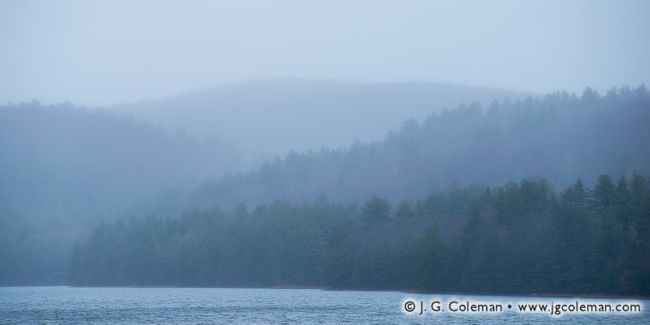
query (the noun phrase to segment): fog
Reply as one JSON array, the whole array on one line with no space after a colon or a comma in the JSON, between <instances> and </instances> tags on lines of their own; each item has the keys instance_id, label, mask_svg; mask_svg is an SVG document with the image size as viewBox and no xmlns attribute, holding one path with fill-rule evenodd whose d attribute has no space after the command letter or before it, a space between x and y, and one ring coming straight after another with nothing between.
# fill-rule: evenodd
<instances>
[{"instance_id":1,"label":"fog","mask_svg":"<svg viewBox=\"0 0 650 325\"><path fill-rule=\"evenodd\" d=\"M426 118L432 112L456 107L461 104L476 102L487 104L498 98L522 99L531 94L492 88L479 88L442 83L420 82L403 82L385 83L326 81L298 79L271 79L215 87L174 97L109 107L104 110L155 123L172 132L182 130L203 138L219 138L238 147L248 168L258 166L267 160L295 151L301 152L324 147L334 149L347 147L354 142L381 141L389 130L398 130L406 120Z\"/></svg>"},{"instance_id":2,"label":"fog","mask_svg":"<svg viewBox=\"0 0 650 325\"><path fill-rule=\"evenodd\" d=\"M650 42L646 41L650 22L650 4L646 1L560 1L171 1L1 1L0 6L0 103L25 101L36 98L48 104L65 101L92 106L159 98L229 83L262 79L293 78L380 82L413 81L435 81L545 93L559 89L581 92L587 85L603 91L613 86L636 85L650 81Z\"/></svg>"},{"instance_id":3,"label":"fog","mask_svg":"<svg viewBox=\"0 0 650 325\"><path fill-rule=\"evenodd\" d=\"M650 2L641 1L131 1L1 1L0 12L0 285L304 287L499 294L607 294L649 296L650 290L650 93L644 84L650 81Z\"/></svg>"}]
</instances>

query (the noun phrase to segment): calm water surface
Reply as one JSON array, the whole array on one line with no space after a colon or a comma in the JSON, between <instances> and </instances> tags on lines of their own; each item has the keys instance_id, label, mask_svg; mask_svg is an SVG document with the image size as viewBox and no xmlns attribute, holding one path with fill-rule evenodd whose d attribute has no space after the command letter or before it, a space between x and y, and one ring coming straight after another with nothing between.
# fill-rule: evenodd
<instances>
[{"instance_id":1,"label":"calm water surface","mask_svg":"<svg viewBox=\"0 0 650 325\"><path fill-rule=\"evenodd\" d=\"M445 312L418 316L419 301L430 302L439 299L445 308L449 301L497 302L514 305L519 302L548 302L552 301L575 302L575 299L559 299L523 297L421 295L394 292L326 291L311 289L234 289L212 288L85 288L63 287L0 287L0 324L131 324L152 323L163 324L234 323L258 324L279 323L424 323L438 322L451 323L486 323L501 324L507 322L544 324L553 321L575 324L610 324L615 323L650 324L650 302L635 300L643 305L643 312L631 315L567 315L555 318L545 314L522 314L507 310L498 314L465 314ZM418 310L409 316L403 312L403 304L408 298L418 303ZM585 302L623 302L611 299L605 300L593 299Z\"/></svg>"}]
</instances>

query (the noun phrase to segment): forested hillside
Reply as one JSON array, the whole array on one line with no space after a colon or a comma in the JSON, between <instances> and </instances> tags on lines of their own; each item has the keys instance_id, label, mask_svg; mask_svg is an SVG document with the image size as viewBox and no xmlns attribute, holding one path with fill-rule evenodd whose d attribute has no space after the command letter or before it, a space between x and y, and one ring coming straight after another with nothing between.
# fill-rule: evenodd
<instances>
[{"instance_id":1,"label":"forested hillside","mask_svg":"<svg viewBox=\"0 0 650 325\"><path fill-rule=\"evenodd\" d=\"M502 293L553 293L650 295L650 190L648 180L635 173L629 178L614 179L601 174L593 188L588 188L580 180L558 193L543 179L523 181L493 188L477 186L435 193L420 200L404 201L393 207L384 198L374 197L357 204L344 205L332 203L323 198L304 204L293 204L283 201L258 206L250 211L243 205L229 211L215 209L203 211L193 210L178 218L155 218L125 220L97 227L89 240L76 248L70 266L70 282L76 285L136 286L306 286L345 289L408 289L439 292Z\"/></svg>"},{"instance_id":2,"label":"forested hillside","mask_svg":"<svg viewBox=\"0 0 650 325\"><path fill-rule=\"evenodd\" d=\"M148 124L102 112L77 109L67 104L47 108L35 103L3 107L0 114L0 284L61 284L67 278L79 285L226 285L249 286L302 285L353 288L397 288L492 291L479 283L490 283L515 292L497 278L482 282L483 276L502 276L501 266L540 276L547 267L582 271L605 262L605 257L623 251L641 258L647 246L647 183L640 175L650 175L650 93L644 87L615 89L602 96L588 88L581 96L560 93L514 101L503 99L486 106L471 104L433 113L424 120L411 120L379 142L355 143L348 148L293 152L246 173L236 149L219 141L199 140L183 133L172 134ZM617 255L607 267L608 277L570 280L571 291L642 293L647 265ZM511 287L521 291L551 291L560 289L559 279L523 281ZM583 203L565 203L573 191L584 192ZM74 241L79 244L69 274L65 270ZM543 249L544 258L532 261L531 249ZM578 248L584 259L559 252ZM629 178L612 186L617 192L599 190L617 182L621 176ZM429 284L433 276L453 281ZM415 272L406 283L398 274ZM419 263L411 254L422 251ZM440 287L441 283L455 283L455 287ZM502 185L524 179L519 185ZM614 208L604 202L618 202ZM85 241L100 222L90 240Z\"/></svg>"},{"instance_id":3,"label":"forested hillside","mask_svg":"<svg viewBox=\"0 0 650 325\"><path fill-rule=\"evenodd\" d=\"M250 163L256 166L278 155L283 155L291 150L304 151L323 146L334 148L346 147L356 139L363 142L380 140L389 130L399 128L403 121L410 118L424 118L433 111L455 107L461 103L476 101L487 103L495 98L523 98L528 94L495 88L484 88L433 82L403 82L379 83L292 79L271 79L219 86L170 98L126 104L107 108L114 112L132 116L158 124L172 131L181 128L200 136L218 136L239 146L246 155Z\"/></svg>"},{"instance_id":4,"label":"forested hillside","mask_svg":"<svg viewBox=\"0 0 650 325\"><path fill-rule=\"evenodd\" d=\"M167 208L163 202L172 203L179 191L195 185L199 180L209 176L215 176L239 166L236 149L219 141L200 141L182 134L171 135L153 126L110 114L90 111L68 105L46 106L34 102L0 108L0 284L25 284L61 282L63 278L63 267L73 242L86 236L100 221L112 220L134 210L143 210L153 213L173 214L178 212ZM160 206L159 210L150 210L154 206Z\"/></svg>"},{"instance_id":5,"label":"forested hillside","mask_svg":"<svg viewBox=\"0 0 650 325\"><path fill-rule=\"evenodd\" d=\"M613 89L603 96L588 88L581 96L565 93L555 93L541 98L533 97L519 101L500 100L484 108L477 104L461 106L455 109L435 112L422 121L409 120L398 132L390 133L383 141L372 143L357 143L347 149L314 151L290 154L283 158L270 161L257 170L207 182L189 196L190 206L209 207L216 205L227 207L243 202L251 205L283 199L293 202L306 202L323 195L335 202L351 202L365 199L370 194L385 196L394 203L400 199L425 196L432 191L471 184L496 185L526 177L544 177L554 186L565 186L580 178L591 180L603 173L619 176L628 175L634 170L650 174L650 95L645 86L634 89Z\"/></svg>"}]
</instances>

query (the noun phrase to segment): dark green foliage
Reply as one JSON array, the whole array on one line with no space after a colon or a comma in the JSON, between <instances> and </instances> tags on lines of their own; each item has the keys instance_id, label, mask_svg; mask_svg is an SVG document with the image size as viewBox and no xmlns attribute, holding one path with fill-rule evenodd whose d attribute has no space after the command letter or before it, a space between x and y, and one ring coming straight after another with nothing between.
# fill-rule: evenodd
<instances>
[{"instance_id":1,"label":"dark green foliage","mask_svg":"<svg viewBox=\"0 0 650 325\"><path fill-rule=\"evenodd\" d=\"M412 218L415 216L415 212L412 207L410 202L406 200L402 200L399 205L395 214L395 217L399 219L407 219Z\"/></svg>"},{"instance_id":2,"label":"dark green foliage","mask_svg":"<svg viewBox=\"0 0 650 325\"><path fill-rule=\"evenodd\" d=\"M647 179L634 173L629 179L621 178L614 184L609 176L601 175L592 191L579 180L557 195L544 179L522 181L495 188L472 187L433 194L415 204L401 202L394 218L390 216L390 205L386 199L374 196L360 208L330 203L322 197L311 204L295 205L280 201L258 206L251 213L242 204L231 211L189 211L179 218L148 218L99 226L88 240L76 249L70 264L70 281L78 285L270 286L303 286L364 289L411 289L441 292L619 294L650 295L650 192Z\"/></svg>"},{"instance_id":3,"label":"dark green foliage","mask_svg":"<svg viewBox=\"0 0 650 325\"><path fill-rule=\"evenodd\" d=\"M37 102L0 107L0 285L63 284L65 264L75 240L87 237L93 228L102 221L112 221L125 214L125 210L142 210L174 215L183 210L179 192L208 175L214 176L239 164L233 149L219 141L199 140L180 133L171 135L154 126L104 112L80 109L67 104L52 106L42 106Z\"/></svg>"},{"instance_id":4,"label":"dark green foliage","mask_svg":"<svg viewBox=\"0 0 650 325\"><path fill-rule=\"evenodd\" d=\"M206 183L191 194L188 204L199 207L209 207L216 204L225 208L242 201L253 205L285 198L292 202L310 201L322 194L336 202L364 201L371 193L387 198L393 202L425 196L434 191L446 189L450 186L464 186L474 184L493 186L528 177L543 177L555 186L566 187L578 178L592 182L602 173L614 175L615 179L634 170L650 174L650 153L647 139L650 139L650 95L644 86L633 90L626 88L612 90L605 96L600 96L592 90L587 90L582 97L566 93L560 93L514 101L504 100L485 107L475 104L437 111L421 121L407 121L399 131L389 133L384 140L373 143L355 144L346 149L314 151L290 154L281 159L270 161L254 171Z\"/></svg>"},{"instance_id":5,"label":"dark green foliage","mask_svg":"<svg viewBox=\"0 0 650 325\"><path fill-rule=\"evenodd\" d=\"M382 221L388 219L390 215L390 206L389 202L385 199L374 196L366 202L362 210L363 214L363 218L368 221Z\"/></svg>"},{"instance_id":6,"label":"dark green foliage","mask_svg":"<svg viewBox=\"0 0 650 325\"><path fill-rule=\"evenodd\" d=\"M35 103L0 107L0 284L63 284L64 265L75 241L84 241L101 221L109 223L76 250L72 277L78 283L155 283L235 285L307 284L346 288L438 287L442 290L506 291L529 290L649 292L650 278L646 261L650 260L650 211L647 180L631 171L650 173L650 153L647 141L650 137L650 95L645 87L615 89L602 96L589 89L581 97L565 93L514 101L496 101L486 109L477 104L436 112L423 121L407 121L399 132L391 132L382 142L354 144L348 148L287 154L249 172L216 178L193 190L195 182L242 166L232 148L219 142L202 141L180 134L172 136L156 128L101 112L87 112L64 105L46 108ZM111 224L121 216L152 214L163 218ZM549 182L534 179L493 189L466 184L500 185L512 180L542 176ZM421 286L422 279L441 271L445 280ZM116 277L112 271L91 271L95 265L122 267ZM436 255L417 264L413 261L414 251ZM226 212L205 212L216 205ZM568 190L554 194L550 186ZM431 249L421 242L428 242L441 249ZM186 209L185 217L172 220ZM577 177L586 181L571 185ZM373 192L379 196L366 201Z\"/></svg>"}]
</instances>

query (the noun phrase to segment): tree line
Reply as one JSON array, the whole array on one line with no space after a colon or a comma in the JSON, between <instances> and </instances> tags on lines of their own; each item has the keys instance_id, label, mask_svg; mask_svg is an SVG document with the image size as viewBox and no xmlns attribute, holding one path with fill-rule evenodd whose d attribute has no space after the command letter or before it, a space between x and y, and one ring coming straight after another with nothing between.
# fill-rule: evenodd
<instances>
[{"instance_id":1,"label":"tree line","mask_svg":"<svg viewBox=\"0 0 650 325\"><path fill-rule=\"evenodd\" d=\"M367 143L355 143L343 149L325 149L303 152L293 152L268 162L257 169L208 181L188 194L185 205L206 208L216 205L230 208L240 202L255 205L284 199L299 203L311 201L323 194L333 201L340 202L364 201L372 193L394 200L407 199L426 196L433 191L443 190L451 185L464 186L472 184L495 186L528 177L543 177L555 186L565 187L580 178L590 182L601 174L628 175L635 170L644 174L650 173L650 154L647 141L650 137L650 94L644 85L634 89L627 88L613 89L602 95L588 88L581 96L564 92L513 101L506 98L486 106L476 103L464 105L448 110L437 110L425 119L406 121L401 129L387 134L383 141ZM372 119L370 112L366 118Z\"/></svg>"},{"instance_id":2,"label":"tree line","mask_svg":"<svg viewBox=\"0 0 650 325\"><path fill-rule=\"evenodd\" d=\"M394 205L389 210L402 216L419 214L413 204L399 203L404 199L420 198L452 186L459 188L472 184L497 186L511 180L543 176L553 187L564 188L581 177L589 188L600 174L629 175L635 170L644 175L650 174L650 153L647 142L650 137L650 94L644 86L613 89L603 95L588 89L580 96L564 92L518 100L503 99L485 107L478 104L463 105L451 110L435 110L427 119L407 121L399 131L389 133L383 141L353 144L349 147L294 153L269 161L258 168L246 172L237 149L217 139L199 139L181 132L173 135L152 125L100 111L88 111L68 104L43 106L36 102L0 107L0 285L65 284L65 267L75 241L83 241L101 221L110 222L126 215L172 217L192 209L207 210L218 205L226 216L241 201L248 207L273 206L278 199L294 208L317 201L322 194L335 206L347 206L355 202L362 205L372 193ZM464 225L463 218L450 222L443 218L445 230L441 235L459 234ZM372 110L367 110L366 119L373 119Z\"/></svg>"},{"instance_id":3,"label":"tree line","mask_svg":"<svg viewBox=\"0 0 650 325\"><path fill-rule=\"evenodd\" d=\"M171 188L178 192L191 187L209 175L214 177L241 165L236 149L218 139L201 139L182 133L170 134L153 125L99 110L86 109L68 104L46 106L35 101L16 105L0 106L0 285L64 284L65 268L74 240L86 237L101 220L109 221L137 210L151 211L160 193ZM173 213L173 208L160 204L160 209ZM165 202L172 203L171 195L167 195Z\"/></svg>"},{"instance_id":4,"label":"tree line","mask_svg":"<svg viewBox=\"0 0 650 325\"><path fill-rule=\"evenodd\" d=\"M396 289L462 293L556 293L650 295L650 187L647 177L635 173L617 180L601 174L590 188L579 180L557 193L545 179L528 179L496 187L471 186L440 191L418 200L405 200L393 204L385 198L374 196L359 204L332 203L323 197L299 205L283 201L259 205L250 211L244 204L228 210L218 209L190 210L175 218L157 217L123 220L98 226L87 240L77 245L70 260L69 279L72 284L83 286L205 286L250 287L300 286L342 289Z\"/></svg>"}]
</instances>

